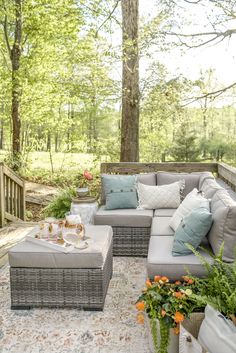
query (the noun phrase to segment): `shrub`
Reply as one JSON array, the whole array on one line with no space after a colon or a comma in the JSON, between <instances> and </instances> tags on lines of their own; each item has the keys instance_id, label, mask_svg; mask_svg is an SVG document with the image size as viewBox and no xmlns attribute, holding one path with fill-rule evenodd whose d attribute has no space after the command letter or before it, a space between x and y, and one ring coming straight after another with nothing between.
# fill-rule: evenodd
<instances>
[{"instance_id":1,"label":"shrub","mask_svg":"<svg viewBox=\"0 0 236 353\"><path fill-rule=\"evenodd\" d=\"M48 216L58 218L63 218L65 217L65 213L70 211L71 201L72 203L72 198L76 196L76 192L74 188L70 187L72 188L66 188L65 190L61 190L58 195L56 195L52 201L43 209L43 215L47 217Z\"/></svg>"}]
</instances>

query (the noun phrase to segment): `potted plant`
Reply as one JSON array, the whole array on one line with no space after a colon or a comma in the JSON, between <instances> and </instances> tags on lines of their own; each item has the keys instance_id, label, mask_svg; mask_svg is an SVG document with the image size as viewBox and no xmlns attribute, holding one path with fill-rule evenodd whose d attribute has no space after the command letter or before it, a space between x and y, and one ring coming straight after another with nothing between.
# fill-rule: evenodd
<instances>
[{"instance_id":1,"label":"potted plant","mask_svg":"<svg viewBox=\"0 0 236 353\"><path fill-rule=\"evenodd\" d=\"M233 263L227 263L223 261L223 254L224 244L222 244L219 254L215 255L211 254L213 261L210 265L200 253L190 246L189 247L202 263L206 271L206 276L204 279L192 276L190 277L195 283L198 289L197 293L192 294L198 302L205 306L205 319L203 315L200 320L186 320L181 324L179 346L181 352L191 352L194 345L197 351L208 351L217 353L226 352L235 352L236 336L236 257Z\"/></svg>"},{"instance_id":2,"label":"potted plant","mask_svg":"<svg viewBox=\"0 0 236 353\"><path fill-rule=\"evenodd\" d=\"M171 284L166 276L155 276L153 281L148 279L146 282L146 286L136 304L136 307L139 312L137 316L138 322L143 323L145 319L144 313L146 313L149 319L154 351L156 353L167 353L178 352L178 336L180 323L193 312L202 311L203 308L202 301L199 302L195 294L198 294L198 288L196 282L191 278L187 276L183 276L183 281L177 281Z\"/></svg>"},{"instance_id":3,"label":"potted plant","mask_svg":"<svg viewBox=\"0 0 236 353\"><path fill-rule=\"evenodd\" d=\"M227 263L223 261L224 244L222 244L219 254L215 255L210 254L213 259L213 265L208 263L204 257L196 250L189 245L189 247L192 251L199 259L203 265L206 271L206 277L202 279L197 277L191 276L192 279L195 283L199 290L197 294L196 292L194 295L197 301L202 303L205 307L208 304L223 314L227 318L231 320L236 326L236 256L233 263Z\"/></svg>"},{"instance_id":4,"label":"potted plant","mask_svg":"<svg viewBox=\"0 0 236 353\"><path fill-rule=\"evenodd\" d=\"M70 187L61 190L45 208L44 208L42 214L43 212L44 217L54 217L58 219L63 218L64 218L65 214L70 211L71 204L72 200L72 198L76 196L76 192L75 192L74 188Z\"/></svg>"},{"instance_id":5,"label":"potted plant","mask_svg":"<svg viewBox=\"0 0 236 353\"><path fill-rule=\"evenodd\" d=\"M89 171L85 170L83 173L83 181L82 186L77 188L76 190L78 197L83 197L88 195L89 191L89 189L87 183L92 180L93 180L93 176L92 175Z\"/></svg>"}]
</instances>

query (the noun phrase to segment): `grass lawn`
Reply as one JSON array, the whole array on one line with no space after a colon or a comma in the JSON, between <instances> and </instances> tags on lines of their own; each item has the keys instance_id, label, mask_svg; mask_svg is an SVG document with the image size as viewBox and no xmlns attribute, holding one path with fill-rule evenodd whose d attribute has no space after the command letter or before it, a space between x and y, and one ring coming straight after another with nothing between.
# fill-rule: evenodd
<instances>
[{"instance_id":1,"label":"grass lawn","mask_svg":"<svg viewBox=\"0 0 236 353\"><path fill-rule=\"evenodd\" d=\"M96 158L93 154L79 153L64 153L60 152L56 153L52 153L52 163L51 161L49 152L30 152L28 158L27 163L29 169L33 170L42 169L52 172L52 167L55 172L66 170L70 169L68 170L75 172L84 171L82 170L89 169L87 170L94 169L92 170L99 168L100 161L96 160Z\"/></svg>"},{"instance_id":2,"label":"grass lawn","mask_svg":"<svg viewBox=\"0 0 236 353\"><path fill-rule=\"evenodd\" d=\"M78 183L78 181L82 175L84 170L88 170L92 172L94 176L98 176L100 168L100 163L108 160L105 155L98 159L94 154L80 153L64 153L60 152L56 153L52 153L52 161L50 158L50 152L30 152L27 157L26 163L26 167L22 168L21 173L22 177L28 180L54 186L71 186ZM0 161L3 161L7 156L7 152L0 150Z\"/></svg>"}]
</instances>

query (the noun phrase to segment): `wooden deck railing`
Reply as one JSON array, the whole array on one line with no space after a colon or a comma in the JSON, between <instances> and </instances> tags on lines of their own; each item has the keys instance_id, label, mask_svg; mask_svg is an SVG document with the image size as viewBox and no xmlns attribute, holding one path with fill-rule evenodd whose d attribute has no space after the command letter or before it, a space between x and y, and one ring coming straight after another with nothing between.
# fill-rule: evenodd
<instances>
[{"instance_id":1,"label":"wooden deck railing","mask_svg":"<svg viewBox=\"0 0 236 353\"><path fill-rule=\"evenodd\" d=\"M0 163L0 227L4 226L5 220L15 221L20 219L23 220L25 219L25 184L23 180L15 174L12 170L2 163Z\"/></svg>"},{"instance_id":2,"label":"wooden deck railing","mask_svg":"<svg viewBox=\"0 0 236 353\"><path fill-rule=\"evenodd\" d=\"M121 162L119 163L101 163L101 173L116 174L127 174L142 173L162 171L173 172L194 172L209 171L214 173L218 173L218 163L214 163L186 162L187 163L181 162L176 162L154 163L146 163L132 162L134 163L126 162Z\"/></svg>"},{"instance_id":3,"label":"wooden deck railing","mask_svg":"<svg viewBox=\"0 0 236 353\"><path fill-rule=\"evenodd\" d=\"M173 172L194 172L209 171L213 173L221 179L225 181L236 192L236 168L233 167L224 163L202 163L198 162L184 163L175 162L155 163L136 163L122 162L120 163L101 163L101 173L116 174L127 174L142 173L162 171Z\"/></svg>"},{"instance_id":4,"label":"wooden deck railing","mask_svg":"<svg viewBox=\"0 0 236 353\"><path fill-rule=\"evenodd\" d=\"M218 174L219 178L226 182L235 192L236 190L236 168L231 166L224 163L218 163Z\"/></svg>"}]
</instances>

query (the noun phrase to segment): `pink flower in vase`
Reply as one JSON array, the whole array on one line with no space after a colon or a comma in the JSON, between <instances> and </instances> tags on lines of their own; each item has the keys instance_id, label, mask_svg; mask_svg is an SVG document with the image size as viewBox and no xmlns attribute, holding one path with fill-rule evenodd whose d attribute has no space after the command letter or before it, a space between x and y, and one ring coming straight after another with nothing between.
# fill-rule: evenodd
<instances>
[{"instance_id":1,"label":"pink flower in vase","mask_svg":"<svg viewBox=\"0 0 236 353\"><path fill-rule=\"evenodd\" d=\"M87 170L85 170L83 174L84 178L89 181L94 179L93 178L93 177L91 173Z\"/></svg>"}]
</instances>

